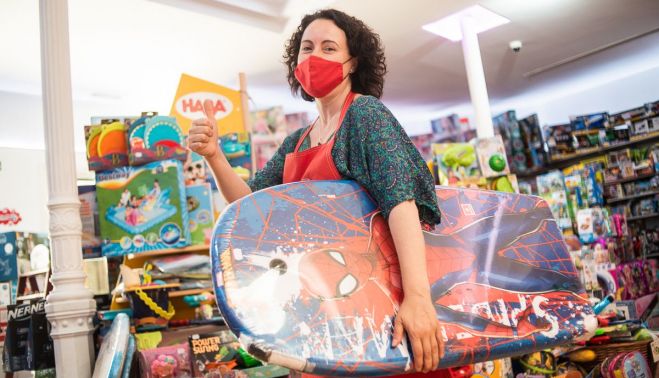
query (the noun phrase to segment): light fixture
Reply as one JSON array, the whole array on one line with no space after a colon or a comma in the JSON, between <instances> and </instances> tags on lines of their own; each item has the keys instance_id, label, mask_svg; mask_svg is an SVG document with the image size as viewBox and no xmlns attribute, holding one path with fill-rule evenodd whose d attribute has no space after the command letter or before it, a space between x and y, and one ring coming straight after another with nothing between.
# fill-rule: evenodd
<instances>
[{"instance_id":1,"label":"light fixture","mask_svg":"<svg viewBox=\"0 0 659 378\"><path fill-rule=\"evenodd\" d=\"M473 23L476 33L480 33L485 31L510 22L510 20L491 11L479 5L474 5L452 14L437 21L427 24L422 27L425 30L455 42L462 40L461 19L465 17L469 17L473 19Z\"/></svg>"}]
</instances>

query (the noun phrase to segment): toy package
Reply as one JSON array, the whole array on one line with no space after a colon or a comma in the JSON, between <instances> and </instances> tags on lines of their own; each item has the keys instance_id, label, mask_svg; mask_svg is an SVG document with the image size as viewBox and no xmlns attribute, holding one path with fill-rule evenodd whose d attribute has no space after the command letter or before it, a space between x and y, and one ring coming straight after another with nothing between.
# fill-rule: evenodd
<instances>
[{"instance_id":1,"label":"toy package","mask_svg":"<svg viewBox=\"0 0 659 378\"><path fill-rule=\"evenodd\" d=\"M438 181L440 185L445 185L477 188L481 185L486 185L486 181L482 176L478 166L477 158L475 149L473 145L469 143L446 143L444 144L433 144L434 163L437 170Z\"/></svg>"},{"instance_id":2,"label":"toy package","mask_svg":"<svg viewBox=\"0 0 659 378\"><path fill-rule=\"evenodd\" d=\"M577 130L596 129L604 129L608 126L609 122L609 115L605 111L600 113L596 113L584 115L576 116L571 116L570 121L573 126L575 131Z\"/></svg>"},{"instance_id":3,"label":"toy package","mask_svg":"<svg viewBox=\"0 0 659 378\"><path fill-rule=\"evenodd\" d=\"M290 135L295 131L299 129L307 126L310 124L309 120L308 113L304 112L294 113L286 114L285 116L287 127L287 134Z\"/></svg>"},{"instance_id":4,"label":"toy package","mask_svg":"<svg viewBox=\"0 0 659 378\"><path fill-rule=\"evenodd\" d=\"M151 250L183 247L189 245L190 240L185 192L181 162L176 160L166 160L149 163L139 167L125 167L96 173L96 181L103 256L117 256Z\"/></svg>"},{"instance_id":5,"label":"toy package","mask_svg":"<svg viewBox=\"0 0 659 378\"><path fill-rule=\"evenodd\" d=\"M239 355L240 345L234 335L227 331L220 331L216 333L199 335L197 334L190 336L189 340L192 359L193 372L195 376L205 376L213 372L225 372L239 366L239 359L243 358Z\"/></svg>"},{"instance_id":6,"label":"toy package","mask_svg":"<svg viewBox=\"0 0 659 378\"><path fill-rule=\"evenodd\" d=\"M604 204L603 187L604 177L602 173L604 165L604 160L600 158L595 159L586 160L571 166L563 170L565 177L566 186L568 187L568 192L579 190L579 196L572 198L580 209L587 206L600 206Z\"/></svg>"},{"instance_id":7,"label":"toy package","mask_svg":"<svg viewBox=\"0 0 659 378\"><path fill-rule=\"evenodd\" d=\"M475 141L476 154L477 154L479 166L483 176L487 178L500 176L509 174L510 170L507 163L505 147L501 135L490 138L480 138Z\"/></svg>"},{"instance_id":8,"label":"toy package","mask_svg":"<svg viewBox=\"0 0 659 378\"><path fill-rule=\"evenodd\" d=\"M471 378L512 378L513 374L512 363L510 358L505 358L497 360L478 363L472 365L472 373Z\"/></svg>"},{"instance_id":9,"label":"toy package","mask_svg":"<svg viewBox=\"0 0 659 378\"><path fill-rule=\"evenodd\" d=\"M569 211L566 191L563 179L563 174L559 171L552 171L546 174L537 176L536 179L538 191L538 195L545 199L549 205L554 216L559 226L563 231L565 233L572 234L572 219Z\"/></svg>"},{"instance_id":10,"label":"toy package","mask_svg":"<svg viewBox=\"0 0 659 378\"><path fill-rule=\"evenodd\" d=\"M185 161L187 156L187 150L184 146L184 136L180 127L177 122L176 118L167 116L160 116L153 112L143 112L141 117L131 123L128 133L129 151L129 161L130 165L136 166L159 160L175 159Z\"/></svg>"},{"instance_id":11,"label":"toy package","mask_svg":"<svg viewBox=\"0 0 659 378\"><path fill-rule=\"evenodd\" d=\"M630 149L630 153L633 163L633 168L636 175L651 175L655 172L654 167L654 162L652 157L651 148L647 146Z\"/></svg>"},{"instance_id":12,"label":"toy package","mask_svg":"<svg viewBox=\"0 0 659 378\"><path fill-rule=\"evenodd\" d=\"M255 156L256 165L256 169L262 169L265 165L274 155L281 144L287 136L287 126L282 107L278 106L263 110L255 111L250 113L252 128L252 138L253 152Z\"/></svg>"},{"instance_id":13,"label":"toy package","mask_svg":"<svg viewBox=\"0 0 659 378\"><path fill-rule=\"evenodd\" d=\"M417 149L421 155L424 161L431 161L433 156L432 151L432 145L433 133L425 134L411 136L410 139Z\"/></svg>"},{"instance_id":14,"label":"toy package","mask_svg":"<svg viewBox=\"0 0 659 378\"><path fill-rule=\"evenodd\" d=\"M12 289L11 286L12 286L11 282L0 282L0 308L5 308L5 310L7 306L11 304L12 296L12 292L11 294Z\"/></svg>"},{"instance_id":15,"label":"toy package","mask_svg":"<svg viewBox=\"0 0 659 378\"><path fill-rule=\"evenodd\" d=\"M598 149L601 145L601 139L605 139L606 137L605 131L601 137L599 130L586 129L584 130L575 130L572 134L574 142L578 150L582 151L590 149Z\"/></svg>"},{"instance_id":16,"label":"toy package","mask_svg":"<svg viewBox=\"0 0 659 378\"><path fill-rule=\"evenodd\" d=\"M15 303L18 277L19 275L33 270L31 261L32 253L38 245L44 246L36 249L44 252L48 255L50 245L48 235L44 233L33 233L12 231L10 232L0 233L0 250L4 251L0 259L0 276L2 276L2 281L9 281L12 283L11 288L11 303Z\"/></svg>"},{"instance_id":17,"label":"toy package","mask_svg":"<svg viewBox=\"0 0 659 378\"><path fill-rule=\"evenodd\" d=\"M191 245L197 245L210 244L210 240L214 223L214 219L213 204L210 185L207 183L199 185L186 186L187 208L189 216L189 225L191 241Z\"/></svg>"},{"instance_id":18,"label":"toy package","mask_svg":"<svg viewBox=\"0 0 659 378\"><path fill-rule=\"evenodd\" d=\"M210 172L207 168L204 159L199 155L191 151L190 152L184 164L184 169L185 185L187 186L203 184L212 181L214 181Z\"/></svg>"},{"instance_id":19,"label":"toy package","mask_svg":"<svg viewBox=\"0 0 659 378\"><path fill-rule=\"evenodd\" d=\"M82 225L82 243L83 257L88 258L99 257L101 254L101 245L99 224L98 213L98 209L96 199L96 189L95 185L78 186L78 197L81 204L80 213Z\"/></svg>"},{"instance_id":20,"label":"toy package","mask_svg":"<svg viewBox=\"0 0 659 378\"><path fill-rule=\"evenodd\" d=\"M479 187L483 189L503 192L514 193L519 193L520 191L517 176L513 174L508 175L486 179L486 185L479 185Z\"/></svg>"},{"instance_id":21,"label":"toy package","mask_svg":"<svg viewBox=\"0 0 659 378\"><path fill-rule=\"evenodd\" d=\"M570 213L570 218L575 219L578 210L587 207L586 188L581 176L578 172L566 170L564 172L564 182L566 190L569 214Z\"/></svg>"},{"instance_id":22,"label":"toy package","mask_svg":"<svg viewBox=\"0 0 659 378\"><path fill-rule=\"evenodd\" d=\"M48 333L48 323L45 312L45 299L37 302L8 306L8 319L3 357L3 366L6 372L14 372L24 370L40 370L54 367L54 351L53 342Z\"/></svg>"},{"instance_id":23,"label":"toy package","mask_svg":"<svg viewBox=\"0 0 659 378\"><path fill-rule=\"evenodd\" d=\"M131 121L128 118L123 121L115 119L103 119L100 124L93 124L85 127L86 153L88 161L88 166L90 170L95 171L105 170L128 165L128 147L126 133Z\"/></svg>"},{"instance_id":24,"label":"toy package","mask_svg":"<svg viewBox=\"0 0 659 378\"><path fill-rule=\"evenodd\" d=\"M0 282L12 281L17 282L19 272L18 269L18 263L17 232L8 232L6 233L0 233L0 247L3 253L0 253Z\"/></svg>"},{"instance_id":25,"label":"toy package","mask_svg":"<svg viewBox=\"0 0 659 378\"><path fill-rule=\"evenodd\" d=\"M609 115L609 124L613 126L624 124L631 124L631 122L638 120L646 116L647 110L645 106L642 106L617 113Z\"/></svg>"},{"instance_id":26,"label":"toy package","mask_svg":"<svg viewBox=\"0 0 659 378\"><path fill-rule=\"evenodd\" d=\"M457 136L460 130L460 123L459 118L457 114L451 114L451 115L437 119L431 121L431 128L434 136L432 141L435 143L439 143L445 141L450 141L457 142Z\"/></svg>"},{"instance_id":27,"label":"toy package","mask_svg":"<svg viewBox=\"0 0 659 378\"><path fill-rule=\"evenodd\" d=\"M593 249L586 246L583 246L581 252L581 263L582 269L580 273L580 277L585 289L590 292L600 289L599 283L597 279L597 264L595 258Z\"/></svg>"},{"instance_id":28,"label":"toy package","mask_svg":"<svg viewBox=\"0 0 659 378\"><path fill-rule=\"evenodd\" d=\"M547 162L547 157L545 153L543 140L542 137L542 129L541 129L537 114L533 114L523 119L519 120L519 125L521 133L525 142L525 152L527 156L527 160L529 163L529 168L535 168L535 169L543 167Z\"/></svg>"},{"instance_id":29,"label":"toy package","mask_svg":"<svg viewBox=\"0 0 659 378\"><path fill-rule=\"evenodd\" d=\"M523 181L518 181L519 193L522 194L529 195L533 195L538 192L537 191L537 187L535 187L535 180L531 181L525 181L527 180Z\"/></svg>"},{"instance_id":30,"label":"toy package","mask_svg":"<svg viewBox=\"0 0 659 378\"><path fill-rule=\"evenodd\" d=\"M238 175L246 181L250 178L253 172L252 159L252 149L251 145L250 134L246 132L239 133L232 133L221 136L218 143L233 169ZM211 184L215 190L214 180L212 180Z\"/></svg>"},{"instance_id":31,"label":"toy package","mask_svg":"<svg viewBox=\"0 0 659 378\"><path fill-rule=\"evenodd\" d=\"M193 377L192 371L190 363L191 359L190 349L188 343L182 343L173 345L139 351L138 356L141 377L150 378L176 378Z\"/></svg>"},{"instance_id":32,"label":"toy package","mask_svg":"<svg viewBox=\"0 0 659 378\"><path fill-rule=\"evenodd\" d=\"M506 148L506 153L511 169L515 172L526 172L530 167L525 151L525 143L517 120L515 111L510 110L493 118L493 125L496 133L501 135Z\"/></svg>"},{"instance_id":33,"label":"toy package","mask_svg":"<svg viewBox=\"0 0 659 378\"><path fill-rule=\"evenodd\" d=\"M657 261L653 259L649 260L645 259L641 261L642 266L643 278L645 282L647 290L645 294L649 294L656 293L659 289L659 279L657 265Z\"/></svg>"},{"instance_id":34,"label":"toy package","mask_svg":"<svg viewBox=\"0 0 659 378\"><path fill-rule=\"evenodd\" d=\"M545 130L545 139L550 156L554 159L560 158L561 155L571 154L575 152L575 148L572 134L573 128L571 124L557 124L559 125L548 126Z\"/></svg>"},{"instance_id":35,"label":"toy package","mask_svg":"<svg viewBox=\"0 0 659 378\"><path fill-rule=\"evenodd\" d=\"M611 235L610 229L611 230L608 211L606 209L598 208L587 208L578 210L576 214L578 234L580 239L583 243L592 243L599 239Z\"/></svg>"},{"instance_id":36,"label":"toy package","mask_svg":"<svg viewBox=\"0 0 659 378\"><path fill-rule=\"evenodd\" d=\"M636 262L622 264L617 266L615 270L609 271L616 281L617 293L616 298L624 300L633 300L642 296L646 289L644 281L642 279L643 274L642 271L642 267L637 265Z\"/></svg>"}]
</instances>

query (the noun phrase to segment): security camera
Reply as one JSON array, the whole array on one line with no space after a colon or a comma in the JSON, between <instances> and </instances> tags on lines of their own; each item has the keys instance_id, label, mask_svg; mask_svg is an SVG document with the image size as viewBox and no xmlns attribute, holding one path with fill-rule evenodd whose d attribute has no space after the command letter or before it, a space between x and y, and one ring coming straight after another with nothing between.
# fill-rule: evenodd
<instances>
[{"instance_id":1,"label":"security camera","mask_svg":"<svg viewBox=\"0 0 659 378\"><path fill-rule=\"evenodd\" d=\"M511 41L509 44L510 49L514 52L517 53L522 49L522 42L519 40L513 40L515 41Z\"/></svg>"}]
</instances>

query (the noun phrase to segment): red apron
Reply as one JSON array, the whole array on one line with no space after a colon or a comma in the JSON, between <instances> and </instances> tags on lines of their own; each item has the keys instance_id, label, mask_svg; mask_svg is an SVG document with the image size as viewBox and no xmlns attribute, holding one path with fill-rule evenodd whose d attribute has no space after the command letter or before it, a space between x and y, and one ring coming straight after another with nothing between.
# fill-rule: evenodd
<instances>
[{"instance_id":1,"label":"red apron","mask_svg":"<svg viewBox=\"0 0 659 378\"><path fill-rule=\"evenodd\" d=\"M341 112L338 125L330 141L324 144L299 152L299 148L313 127L308 128L301 136L293 152L286 155L285 159L283 175L283 183L288 183L309 180L338 180L342 178L336 167L331 152L335 142L335 137L342 123L347 110L354 99L355 93L350 92L344 102Z\"/></svg>"},{"instance_id":2,"label":"red apron","mask_svg":"<svg viewBox=\"0 0 659 378\"><path fill-rule=\"evenodd\" d=\"M300 146L311 131L311 127L302 134L293 152L286 155L285 159L283 177L283 183L288 183L309 180L337 180L342 178L337 169L331 154L332 149L334 145L336 135L343 121L345 115L354 98L355 94L351 91L346 98L341 111L338 125L330 141L322 145L316 146L300 152L299 151ZM441 373L436 372L427 374L408 374L403 376L407 378L420 377L427 378L436 377ZM302 378L321 377L302 373Z\"/></svg>"}]
</instances>

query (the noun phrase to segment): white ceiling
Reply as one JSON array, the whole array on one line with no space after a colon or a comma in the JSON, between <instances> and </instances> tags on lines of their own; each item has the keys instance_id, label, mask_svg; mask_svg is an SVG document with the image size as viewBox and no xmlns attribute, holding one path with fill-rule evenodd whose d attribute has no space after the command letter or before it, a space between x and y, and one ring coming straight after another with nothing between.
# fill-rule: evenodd
<instances>
[{"instance_id":1,"label":"white ceiling","mask_svg":"<svg viewBox=\"0 0 659 378\"><path fill-rule=\"evenodd\" d=\"M304 13L327 6L336 7L363 20L379 33L385 46L389 72L386 83L384 101L402 118L436 113L469 102L468 91L460 44L444 40L421 29L422 25L476 3L510 19L510 23L480 35L480 40L489 94L494 103L529 93L540 93L579 77L593 76L598 80L607 80L602 67L612 67L618 72L650 69L659 65L659 33L655 33L528 78L524 75L537 69L620 40L656 29L659 25L659 0L425 0L389 1L377 0L316 0L249 0L242 15L177 8L185 0L69 0L72 78L75 106L89 110L76 123L84 123L87 117L111 111L120 114L136 114L144 110L168 111L181 73L186 73L229 86L236 86L238 71L246 72L254 108L282 105L289 111L313 110L313 106L291 97L287 87L282 59L283 46ZM0 91L37 95L40 91L40 61L38 0L0 0ZM254 22L254 10L271 14L267 27ZM226 10L240 2L236 0L189 0L200 4L221 1ZM513 38L524 42L523 50L516 55L507 47ZM41 125L24 125L33 132L25 132L26 138L42 135ZM16 132L3 123L0 127L0 142ZM82 149L83 142L76 135L76 147ZM76 124L76 133L80 133L83 124Z\"/></svg>"}]
</instances>

